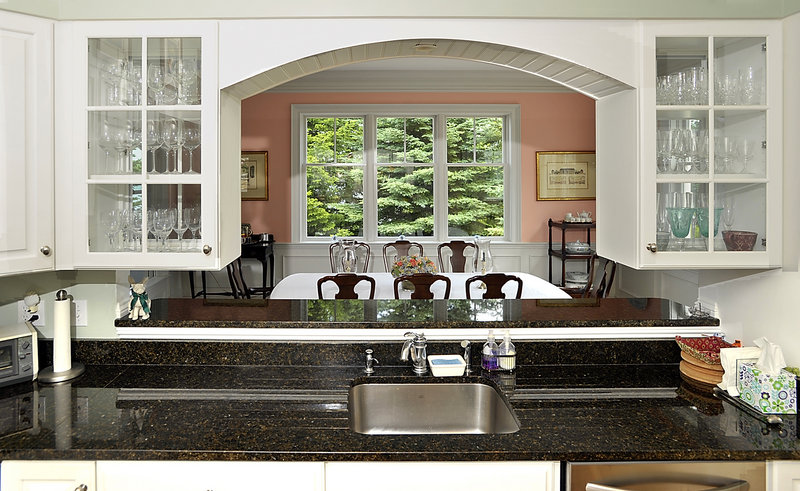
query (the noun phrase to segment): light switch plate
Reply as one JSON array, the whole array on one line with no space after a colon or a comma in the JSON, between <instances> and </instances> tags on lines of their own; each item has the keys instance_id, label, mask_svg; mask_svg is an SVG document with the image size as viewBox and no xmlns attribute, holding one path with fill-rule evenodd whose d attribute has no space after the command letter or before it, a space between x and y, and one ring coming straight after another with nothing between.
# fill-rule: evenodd
<instances>
[{"instance_id":1,"label":"light switch plate","mask_svg":"<svg viewBox=\"0 0 800 491\"><path fill-rule=\"evenodd\" d=\"M75 310L75 327L84 327L88 326L88 311L87 300L74 300Z\"/></svg>"}]
</instances>

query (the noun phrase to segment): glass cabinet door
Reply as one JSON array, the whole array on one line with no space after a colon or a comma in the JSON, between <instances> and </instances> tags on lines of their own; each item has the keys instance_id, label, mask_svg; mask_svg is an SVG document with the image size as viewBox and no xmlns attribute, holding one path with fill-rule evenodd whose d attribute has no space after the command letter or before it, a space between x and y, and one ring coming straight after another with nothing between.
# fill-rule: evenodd
<instances>
[{"instance_id":1,"label":"glass cabinet door","mask_svg":"<svg viewBox=\"0 0 800 491\"><path fill-rule=\"evenodd\" d=\"M656 212L656 246L658 252L677 253L736 253L766 250L768 167L767 148L766 37L656 37L655 90L656 104L655 138Z\"/></svg>"},{"instance_id":2,"label":"glass cabinet door","mask_svg":"<svg viewBox=\"0 0 800 491\"><path fill-rule=\"evenodd\" d=\"M87 126L88 134L88 252L131 253L194 253L201 250L201 179L203 172L201 141L202 127L201 37L131 37L127 38L88 38Z\"/></svg>"}]
</instances>

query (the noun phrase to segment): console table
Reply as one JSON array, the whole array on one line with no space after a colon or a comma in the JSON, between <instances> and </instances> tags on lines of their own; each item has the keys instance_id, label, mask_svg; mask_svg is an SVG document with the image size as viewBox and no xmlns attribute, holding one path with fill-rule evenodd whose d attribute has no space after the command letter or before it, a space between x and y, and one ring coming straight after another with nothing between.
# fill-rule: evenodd
<instances>
[{"instance_id":1,"label":"console table","mask_svg":"<svg viewBox=\"0 0 800 491\"><path fill-rule=\"evenodd\" d=\"M274 287L274 253L273 249L274 241L271 234L259 234L268 236L268 240L252 241L246 241L241 244L241 258L251 258L256 259L262 264L262 282L261 287L252 287L248 288L251 294L262 294L262 298L266 298L272 291ZM269 269L269 286L267 286L267 269Z\"/></svg>"}]
</instances>

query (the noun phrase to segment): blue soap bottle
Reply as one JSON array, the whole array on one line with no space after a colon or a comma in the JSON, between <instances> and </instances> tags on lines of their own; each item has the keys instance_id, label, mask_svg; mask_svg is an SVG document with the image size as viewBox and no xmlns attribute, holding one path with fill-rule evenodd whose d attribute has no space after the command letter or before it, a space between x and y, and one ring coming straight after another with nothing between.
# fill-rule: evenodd
<instances>
[{"instance_id":1,"label":"blue soap bottle","mask_svg":"<svg viewBox=\"0 0 800 491\"><path fill-rule=\"evenodd\" d=\"M497 356L498 350L498 346L495 341L493 330L489 330L487 342L484 345L482 351L482 368L486 370L493 371L499 369Z\"/></svg>"}]
</instances>

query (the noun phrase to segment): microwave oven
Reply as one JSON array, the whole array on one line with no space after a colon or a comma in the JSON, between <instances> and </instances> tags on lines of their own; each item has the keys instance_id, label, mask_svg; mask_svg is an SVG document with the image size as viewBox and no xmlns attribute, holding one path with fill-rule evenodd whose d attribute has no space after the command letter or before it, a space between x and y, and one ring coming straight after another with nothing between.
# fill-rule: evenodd
<instances>
[{"instance_id":1,"label":"microwave oven","mask_svg":"<svg viewBox=\"0 0 800 491\"><path fill-rule=\"evenodd\" d=\"M14 325L0 326L0 387L35 380L38 372L37 332L30 323L26 322Z\"/></svg>"}]
</instances>

